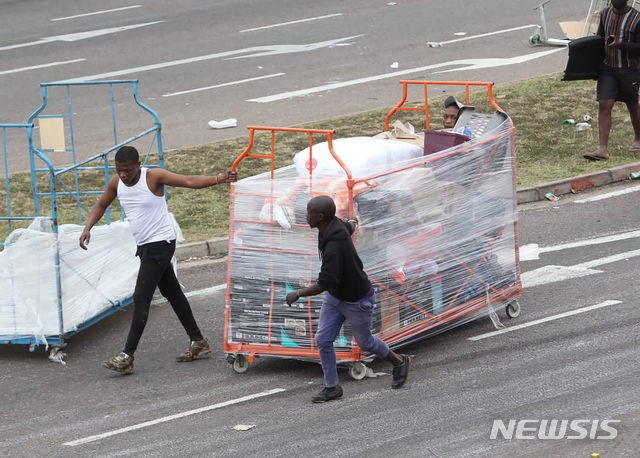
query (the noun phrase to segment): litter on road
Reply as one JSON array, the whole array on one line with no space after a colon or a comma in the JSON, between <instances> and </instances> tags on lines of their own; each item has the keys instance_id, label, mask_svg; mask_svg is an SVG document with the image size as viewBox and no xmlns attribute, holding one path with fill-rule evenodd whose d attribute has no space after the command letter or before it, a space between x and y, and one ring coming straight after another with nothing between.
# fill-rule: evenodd
<instances>
[{"instance_id":1,"label":"litter on road","mask_svg":"<svg viewBox=\"0 0 640 458\"><path fill-rule=\"evenodd\" d=\"M246 425L241 424L234 426L234 428L232 429L239 431L247 431L252 429L256 427L256 425L255 424L251 425Z\"/></svg>"},{"instance_id":2,"label":"litter on road","mask_svg":"<svg viewBox=\"0 0 640 458\"><path fill-rule=\"evenodd\" d=\"M212 128L216 129L220 129L232 127L237 127L237 119L232 118L221 121L218 121L212 120L208 122L208 125Z\"/></svg>"}]
</instances>

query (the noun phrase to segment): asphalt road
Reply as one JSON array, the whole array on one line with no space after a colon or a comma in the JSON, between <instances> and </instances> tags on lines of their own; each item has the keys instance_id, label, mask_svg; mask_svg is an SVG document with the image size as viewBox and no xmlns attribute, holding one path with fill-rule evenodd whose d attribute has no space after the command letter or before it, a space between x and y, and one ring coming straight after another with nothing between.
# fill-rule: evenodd
<instances>
[{"instance_id":1,"label":"asphalt road","mask_svg":"<svg viewBox=\"0 0 640 458\"><path fill-rule=\"evenodd\" d=\"M597 451L602 458L636 457L640 446L640 410L638 328L640 320L636 260L640 253L640 215L635 210L640 202L640 184L628 182L589 193L521 206L519 224L524 288L519 319L508 319L503 311L497 314L508 331L497 335L490 319L486 317L405 348L414 356L409 385L400 390L390 390L390 376L354 381L341 371L344 399L324 405L314 405L309 400L322 386L322 373L318 364L274 358L260 358L243 374L236 374L223 357L224 291L203 295L194 292L225 282L225 259L180 263L179 277L189 292L196 316L215 348L211 358L186 364L174 363L174 357L188 342L167 303L155 305L136 357L136 374L123 377L100 368L99 362L121 350L132 314L128 308L113 315L68 340L68 365L49 362L43 350L31 353L23 346L1 346L0 355L4 370L0 374L0 455L13 458L40 456L236 457L291 456L327 457L350 456L383 457L586 457ZM586 439L549 440L535 438L541 420L583 421ZM504 422L530 420L522 434L534 439L490 439L495 420ZM589 439L593 426L595 437L613 435L600 427L605 419L615 431L614 439ZM390 372L384 361L370 364L375 371ZM235 431L234 425L257 425L249 431ZM568 429L565 437L581 432Z\"/></svg>"},{"instance_id":2,"label":"asphalt road","mask_svg":"<svg viewBox=\"0 0 640 458\"><path fill-rule=\"evenodd\" d=\"M597 451L601 457L636 457L640 448L637 331L640 314L635 308L639 291L634 261L638 254L638 184L626 183L603 190L520 207L520 245L539 244L539 260L522 261L524 289L521 316L514 320L498 315L510 331L496 336L490 319L481 319L406 348L414 357L410 381L404 390L391 391L389 376L355 382L341 372L345 399L325 405L311 405L310 399L323 385L319 365L291 360L261 358L244 374L235 374L222 355L224 293L191 296L197 318L215 347L212 358L180 365L173 359L188 343L168 304L155 305L136 359L136 374L123 377L106 372L98 363L121 350L131 317L130 309L112 315L69 340L67 366L49 362L43 349L30 354L23 346L0 346L0 455L13 458L38 456L243 457L254 456L583 457ZM399 78L509 81L562 70L567 57L563 50L526 61L523 56L556 49L530 46L526 40L539 20L534 1L448 2L399 1L391 7L388 2L226 1L142 1L132 5L109 1L0 1L0 80L5 88L0 95L0 122L22 122L41 104L39 82L74 79L140 78L141 99L159 113L167 149L243 135L246 124L292 125L390 105L399 99ZM541 420L582 420L615 422L616 439L547 440L490 438L494 421L527 420L530 428ZM82 91L74 107L80 155L90 156L110 141L109 107L92 92ZM223 260L181 263L180 277L190 293L224 283L226 266ZM585 1L567 0L549 3L547 13L551 33L560 36L555 20L580 20L586 13ZM116 94L121 139L149 125L131 109L129 95ZM209 130L208 119L238 118L238 129ZM521 27L514 31L428 48L426 41L450 41L481 34ZM11 171L29 167L23 150L11 156ZM577 202L590 196L628 189L634 192L591 202ZM142 24L147 25L97 36L75 34ZM237 424L257 425L246 433L232 429ZM120 10L75 18L69 16L111 9ZM374 361L373 370L388 372L386 364ZM281 95L296 90L305 91L298 98ZM310 18L319 19L274 27L266 27ZM59 99L51 111L67 109ZM217 85L207 90L174 94Z\"/></svg>"},{"instance_id":3,"label":"asphalt road","mask_svg":"<svg viewBox=\"0 0 640 458\"><path fill-rule=\"evenodd\" d=\"M290 126L393 105L401 98L399 79L507 82L562 71L566 63L566 49L530 45L528 39L541 19L533 8L540 0L426 2L419 0L382 1L355 0L345 1L271 0L156 1L142 0L129 5L117 0L0 1L0 83L0 123L22 123L42 104L40 82L140 79L140 100L160 114L165 150L246 135L246 125ZM91 157L114 144L110 97L106 88L72 88L70 109L64 90L51 91L44 115L71 114L77 158ZM152 118L135 107L127 87L116 87L114 93L118 141L128 138L153 125ZM562 37L557 21L582 20L589 9L583 0L565 0L548 3L546 11L550 37ZM28 170L29 164L24 132L9 133L9 172ZM207 122L237 118L238 128L212 130ZM57 164L70 163L70 154L50 154ZM435 88L431 95L441 95L456 88ZM430 48L426 42L445 42L441 48ZM67 119L67 147L71 143ZM409 99L422 99L416 92Z\"/></svg>"}]
</instances>

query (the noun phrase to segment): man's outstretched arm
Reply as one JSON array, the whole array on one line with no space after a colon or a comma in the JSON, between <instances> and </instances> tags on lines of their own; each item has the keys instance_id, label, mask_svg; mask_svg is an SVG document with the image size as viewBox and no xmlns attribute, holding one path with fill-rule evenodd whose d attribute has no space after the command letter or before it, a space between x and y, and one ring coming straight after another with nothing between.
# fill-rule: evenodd
<instances>
[{"instance_id":1,"label":"man's outstretched arm","mask_svg":"<svg viewBox=\"0 0 640 458\"><path fill-rule=\"evenodd\" d=\"M174 187L179 187L195 189L199 189L213 186L219 184L235 182L237 181L238 175L236 171L227 171L226 173L212 176L194 176L176 174L163 169L153 169L152 173L158 184Z\"/></svg>"}]
</instances>

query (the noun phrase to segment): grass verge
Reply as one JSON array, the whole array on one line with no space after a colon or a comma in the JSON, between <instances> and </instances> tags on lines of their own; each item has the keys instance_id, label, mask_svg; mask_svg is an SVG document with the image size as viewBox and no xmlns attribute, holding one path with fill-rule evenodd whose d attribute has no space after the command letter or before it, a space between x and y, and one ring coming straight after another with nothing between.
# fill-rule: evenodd
<instances>
[{"instance_id":1,"label":"grass verge","mask_svg":"<svg viewBox=\"0 0 640 458\"><path fill-rule=\"evenodd\" d=\"M640 152L631 152L627 149L633 140L633 129L624 104L616 104L613 115L613 125L609 145L611 160L604 162L589 162L581 155L598 149L597 103L595 97L595 81L561 82L561 73L495 86L494 95L498 104L512 119L516 128L517 187L522 188L640 161ZM168 189L170 210L176 215L188 243L227 235L229 198L227 185L202 190ZM205 175L225 172L249 144L248 135L207 145L165 152L166 169L177 173ZM299 127L336 130L335 138L375 135L383 130L385 118L391 107L309 124ZM11 176L12 215L25 215L34 214L29 174L16 174ZM308 136L303 134L278 133L275 137L277 147L276 168L290 164L294 155L308 145ZM269 160L247 158L239 168L240 176L249 176L270 170ZM59 223L78 223L77 206L70 198L63 198L59 203ZM488 101L485 89L471 93L470 102L478 112L489 113L493 111ZM440 128L444 96L430 100L431 128ZM592 128L581 132L563 126L564 119L573 118L579 123L586 114L593 116ZM410 122L419 130L425 127L424 115L420 112L402 112L394 118ZM271 134L256 134L253 153L268 153L271 143ZM81 185L99 186L102 177L98 174L84 173ZM0 227L0 238L4 239L9 231L4 222ZM90 209L97 198L82 201ZM6 216L6 207L0 207L0 216ZM5 201L5 190L0 192L0 201ZM50 208L41 203L43 215ZM48 181L43 178L42 183L46 190ZM325 139L314 137L315 142Z\"/></svg>"}]
</instances>

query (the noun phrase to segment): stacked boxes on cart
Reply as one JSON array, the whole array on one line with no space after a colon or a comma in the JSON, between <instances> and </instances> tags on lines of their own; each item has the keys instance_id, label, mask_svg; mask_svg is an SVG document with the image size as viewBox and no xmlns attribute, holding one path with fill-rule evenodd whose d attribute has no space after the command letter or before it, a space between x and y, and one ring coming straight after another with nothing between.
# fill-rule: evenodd
<instances>
[{"instance_id":1,"label":"stacked boxes on cart","mask_svg":"<svg viewBox=\"0 0 640 458\"><path fill-rule=\"evenodd\" d=\"M513 130L508 117L504 116L504 122L470 142L443 152L425 156L421 148L394 140L366 139L364 152L357 147L356 139L334 140L334 150L352 170L355 181L352 210L361 223L353 241L375 288L377 305L374 314L372 330L394 347L428 336L476 318L476 312L507 300L510 291L518 286L516 210L516 199L514 175ZM313 162L325 160L320 144L314 147L311 157L307 149L298 154L307 161L275 170L274 177L264 174L241 180L235 185L231 243L230 284L227 337L228 342L311 349L323 296L302 299L289 308L285 302L286 294L315 282L320 268L316 231L306 225L306 205L310 197L323 194L331 195L337 203L339 218L351 217L344 172L320 165ZM347 351L355 344L346 324L334 345ZM376 148L399 149L398 160L375 161ZM359 166L358 157L365 154L365 166ZM309 164L314 164L313 176L308 175Z\"/></svg>"}]
</instances>

